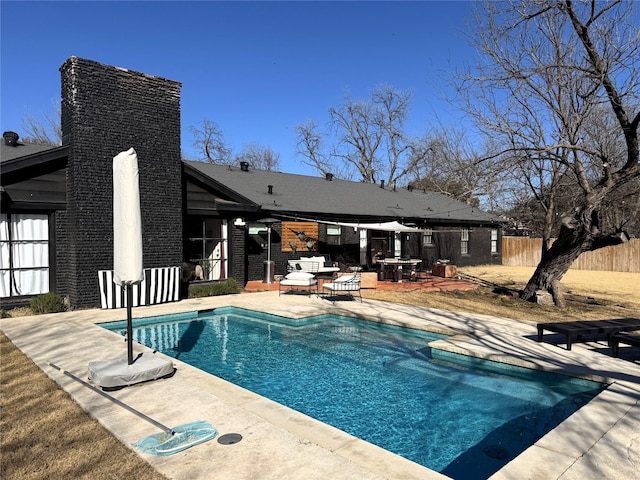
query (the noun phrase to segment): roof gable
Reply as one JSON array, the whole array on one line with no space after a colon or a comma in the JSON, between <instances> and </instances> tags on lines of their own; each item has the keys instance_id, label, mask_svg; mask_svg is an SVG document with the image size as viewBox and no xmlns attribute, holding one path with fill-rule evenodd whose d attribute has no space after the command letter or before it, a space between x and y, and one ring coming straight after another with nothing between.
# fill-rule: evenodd
<instances>
[{"instance_id":1,"label":"roof gable","mask_svg":"<svg viewBox=\"0 0 640 480\"><path fill-rule=\"evenodd\" d=\"M1 183L3 186L12 184L20 181L27 180L33 177L61 169L66 166L69 150L67 146L54 147L39 145L27 145L9 146L2 144L0 153L2 154L0 166L2 172Z\"/></svg>"}]
</instances>

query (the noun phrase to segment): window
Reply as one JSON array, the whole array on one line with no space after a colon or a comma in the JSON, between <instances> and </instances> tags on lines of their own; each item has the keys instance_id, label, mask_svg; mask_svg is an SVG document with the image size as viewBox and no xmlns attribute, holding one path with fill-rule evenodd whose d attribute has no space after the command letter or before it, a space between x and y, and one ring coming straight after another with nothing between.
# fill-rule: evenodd
<instances>
[{"instance_id":1,"label":"window","mask_svg":"<svg viewBox=\"0 0 640 480\"><path fill-rule=\"evenodd\" d=\"M498 230L496 229L491 229L491 253L498 253Z\"/></svg>"},{"instance_id":2,"label":"window","mask_svg":"<svg viewBox=\"0 0 640 480\"><path fill-rule=\"evenodd\" d=\"M467 229L462 229L461 234L461 254L466 256L469 252L468 248L469 238L469 230Z\"/></svg>"},{"instance_id":3,"label":"window","mask_svg":"<svg viewBox=\"0 0 640 480\"><path fill-rule=\"evenodd\" d=\"M434 245L433 240L433 233L432 229L426 229L423 233L423 246L428 247L428 246L432 246Z\"/></svg>"},{"instance_id":4,"label":"window","mask_svg":"<svg viewBox=\"0 0 640 480\"><path fill-rule=\"evenodd\" d=\"M341 226L327 226L327 245L341 245Z\"/></svg>"},{"instance_id":5,"label":"window","mask_svg":"<svg viewBox=\"0 0 640 480\"><path fill-rule=\"evenodd\" d=\"M227 222L221 219L197 217L188 217L186 227L187 236L185 250L187 261L195 265L195 280L219 280L227 278Z\"/></svg>"},{"instance_id":6,"label":"window","mask_svg":"<svg viewBox=\"0 0 640 480\"><path fill-rule=\"evenodd\" d=\"M0 214L0 297L6 297L47 293L49 289L49 229L48 214Z\"/></svg>"},{"instance_id":7,"label":"window","mask_svg":"<svg viewBox=\"0 0 640 480\"><path fill-rule=\"evenodd\" d=\"M372 260L392 256L392 252L389 250L389 246L393 240L392 238L390 243L390 240L388 235L386 237L380 236L373 236L371 239L371 256Z\"/></svg>"},{"instance_id":8,"label":"window","mask_svg":"<svg viewBox=\"0 0 640 480\"><path fill-rule=\"evenodd\" d=\"M267 226L263 224L259 223L253 223L249 225L248 229L248 233L251 235L259 235L264 233L266 234L268 230Z\"/></svg>"}]
</instances>

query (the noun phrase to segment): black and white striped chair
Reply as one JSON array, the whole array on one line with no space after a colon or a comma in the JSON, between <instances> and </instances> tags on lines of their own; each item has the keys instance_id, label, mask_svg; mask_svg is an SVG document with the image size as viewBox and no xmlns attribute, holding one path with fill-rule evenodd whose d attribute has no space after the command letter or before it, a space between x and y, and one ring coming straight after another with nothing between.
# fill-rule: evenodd
<instances>
[{"instance_id":1,"label":"black and white striped chair","mask_svg":"<svg viewBox=\"0 0 640 480\"><path fill-rule=\"evenodd\" d=\"M181 271L180 267L144 268L144 278L141 283L132 286L133 300L132 307L172 302L180 300L180 289ZM98 274L101 308L106 309L123 308L127 306L125 289L113 282L114 270L99 270Z\"/></svg>"}]
</instances>

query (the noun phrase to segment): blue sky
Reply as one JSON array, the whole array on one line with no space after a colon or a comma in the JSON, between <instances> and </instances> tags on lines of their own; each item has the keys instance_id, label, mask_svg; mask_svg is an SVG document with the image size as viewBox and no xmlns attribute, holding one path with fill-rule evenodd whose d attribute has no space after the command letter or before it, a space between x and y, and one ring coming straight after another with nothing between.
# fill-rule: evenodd
<instances>
[{"instance_id":1,"label":"blue sky","mask_svg":"<svg viewBox=\"0 0 640 480\"><path fill-rule=\"evenodd\" d=\"M60 97L60 65L72 55L182 82L182 149L188 158L195 158L189 127L207 119L217 123L233 152L238 154L246 143L265 145L280 154L281 171L317 175L296 156L295 126L313 118L323 128L328 120L328 109L343 102L346 92L354 99L368 98L373 87L385 83L414 92L408 131L412 136L424 133L431 123L458 124L463 117L441 98L454 71L473 61L474 50L468 46L465 36L465 20L471 13L472 2L452 1L392 2L149 2L62 2L0 1L1 29L1 129L20 132L25 114L39 118L45 113L53 114Z\"/></svg>"}]
</instances>

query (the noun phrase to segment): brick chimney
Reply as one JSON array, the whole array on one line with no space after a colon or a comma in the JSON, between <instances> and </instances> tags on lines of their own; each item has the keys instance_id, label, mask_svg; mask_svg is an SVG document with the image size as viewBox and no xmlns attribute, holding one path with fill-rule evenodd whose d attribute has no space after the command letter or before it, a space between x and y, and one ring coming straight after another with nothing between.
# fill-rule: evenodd
<instances>
[{"instance_id":1,"label":"brick chimney","mask_svg":"<svg viewBox=\"0 0 640 480\"><path fill-rule=\"evenodd\" d=\"M181 265L183 240L182 223L182 167L180 151L180 83L174 81L71 56L60 68L62 80L62 123L63 145L70 146L67 173L67 208L56 221L56 229L59 233L57 281L68 293L72 307L99 307L97 270L113 268L113 225L112 208L113 182L112 165L114 155L133 147L138 154L143 238L143 264L145 268Z\"/></svg>"}]
</instances>

